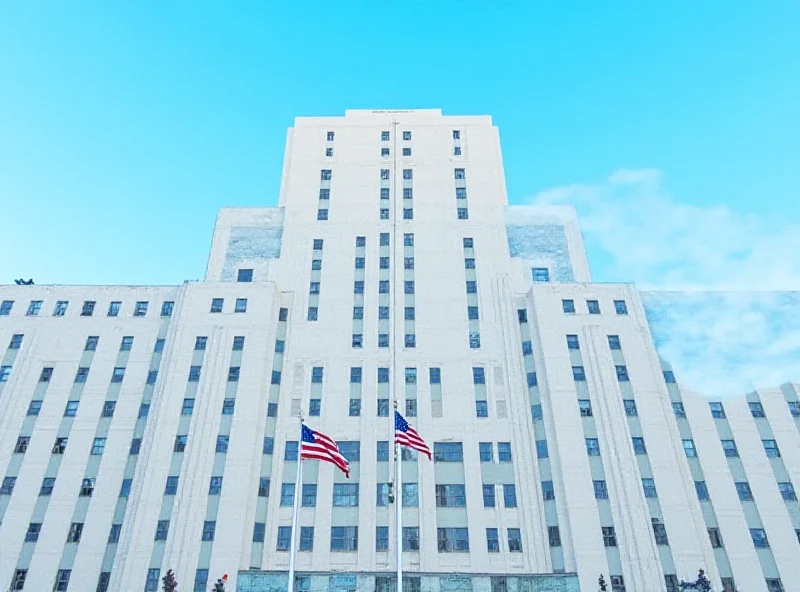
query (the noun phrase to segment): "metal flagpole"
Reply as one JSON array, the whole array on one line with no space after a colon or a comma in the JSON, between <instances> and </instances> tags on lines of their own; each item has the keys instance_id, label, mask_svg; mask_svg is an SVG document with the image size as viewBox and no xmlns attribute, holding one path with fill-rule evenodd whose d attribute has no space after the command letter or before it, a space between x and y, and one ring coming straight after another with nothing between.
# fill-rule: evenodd
<instances>
[{"instance_id":1,"label":"metal flagpole","mask_svg":"<svg viewBox=\"0 0 800 592\"><path fill-rule=\"evenodd\" d=\"M395 489L396 519L397 576L397 585L396 592L403 592L402 584L403 570L402 566L403 552L402 545L403 541L402 530L402 462L400 446L395 440L395 462L396 466ZM397 402L395 402L395 413L397 406Z\"/></svg>"},{"instance_id":2,"label":"metal flagpole","mask_svg":"<svg viewBox=\"0 0 800 592\"><path fill-rule=\"evenodd\" d=\"M298 441L298 448L297 471L294 492L294 500L292 524L290 538L290 550L288 592L294 592L295 582L295 560L297 544L298 517L300 502L302 482L302 461L301 456L303 419L301 415L300 420L300 437Z\"/></svg>"}]
</instances>

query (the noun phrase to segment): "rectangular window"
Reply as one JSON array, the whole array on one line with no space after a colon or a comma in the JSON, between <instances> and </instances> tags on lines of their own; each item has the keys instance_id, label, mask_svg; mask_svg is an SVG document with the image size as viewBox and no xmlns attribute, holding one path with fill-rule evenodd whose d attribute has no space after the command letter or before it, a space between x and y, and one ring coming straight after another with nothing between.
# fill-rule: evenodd
<instances>
[{"instance_id":1,"label":"rectangular window","mask_svg":"<svg viewBox=\"0 0 800 592\"><path fill-rule=\"evenodd\" d=\"M781 456L778 446L776 441L771 439L762 440L765 451L767 457L772 458L776 458Z\"/></svg>"},{"instance_id":2,"label":"rectangular window","mask_svg":"<svg viewBox=\"0 0 800 592\"><path fill-rule=\"evenodd\" d=\"M657 518L652 518L652 526L655 540L657 545L669 545L669 544L665 527L661 520Z\"/></svg>"},{"instance_id":3,"label":"rectangular window","mask_svg":"<svg viewBox=\"0 0 800 592\"><path fill-rule=\"evenodd\" d=\"M587 438L586 441L587 454L590 456L600 456L600 452L599 443L598 439L594 438Z\"/></svg>"},{"instance_id":4,"label":"rectangular window","mask_svg":"<svg viewBox=\"0 0 800 592\"><path fill-rule=\"evenodd\" d=\"M56 575L55 583L53 588L54 592L65 592L67 591L71 574L71 570L65 569L59 569ZM151 589L154 591L157 589L155 587ZM150 569L148 572L148 579L149 577L149 573ZM157 576L156 579L157 582Z\"/></svg>"},{"instance_id":5,"label":"rectangular window","mask_svg":"<svg viewBox=\"0 0 800 592\"><path fill-rule=\"evenodd\" d=\"M331 537L330 550L338 552L354 552L358 550L358 526L350 526L344 527L340 526L331 528ZM388 542L388 527L387 529L387 544Z\"/></svg>"},{"instance_id":6,"label":"rectangular window","mask_svg":"<svg viewBox=\"0 0 800 592\"><path fill-rule=\"evenodd\" d=\"M500 550L498 530L497 528L486 528L487 548L488 552L499 552Z\"/></svg>"},{"instance_id":7,"label":"rectangular window","mask_svg":"<svg viewBox=\"0 0 800 592\"><path fill-rule=\"evenodd\" d=\"M593 480L593 486L595 499L608 499L608 494L607 485L605 480Z\"/></svg>"},{"instance_id":8,"label":"rectangular window","mask_svg":"<svg viewBox=\"0 0 800 592\"><path fill-rule=\"evenodd\" d=\"M579 399L578 401L580 413L580 417L592 417L593 413L592 412L591 401L584 399Z\"/></svg>"},{"instance_id":9,"label":"rectangular window","mask_svg":"<svg viewBox=\"0 0 800 592\"><path fill-rule=\"evenodd\" d=\"M666 383L675 383L676 381L673 371L669 370L666 370L662 372Z\"/></svg>"},{"instance_id":10,"label":"rectangular window","mask_svg":"<svg viewBox=\"0 0 800 592\"><path fill-rule=\"evenodd\" d=\"M53 312L53 316L65 316L68 306L68 301L57 301L56 305Z\"/></svg>"},{"instance_id":11,"label":"rectangular window","mask_svg":"<svg viewBox=\"0 0 800 592\"><path fill-rule=\"evenodd\" d=\"M188 379L189 382L198 382L200 378L201 370L201 366L191 366Z\"/></svg>"},{"instance_id":12,"label":"rectangular window","mask_svg":"<svg viewBox=\"0 0 800 592\"><path fill-rule=\"evenodd\" d=\"M157 339L154 346L154 352L157 353L163 352L163 350L165 343L165 339Z\"/></svg>"},{"instance_id":13,"label":"rectangular window","mask_svg":"<svg viewBox=\"0 0 800 592\"><path fill-rule=\"evenodd\" d=\"M316 507L317 495L317 484L303 484L301 491L301 503L302 507Z\"/></svg>"},{"instance_id":14,"label":"rectangular window","mask_svg":"<svg viewBox=\"0 0 800 592\"><path fill-rule=\"evenodd\" d=\"M550 281L549 274L549 270L546 268L532 268L532 281L535 283L546 283Z\"/></svg>"},{"instance_id":15,"label":"rectangular window","mask_svg":"<svg viewBox=\"0 0 800 592\"><path fill-rule=\"evenodd\" d=\"M80 542L84 525L84 523L73 522L71 523L67 538L67 543L76 543Z\"/></svg>"},{"instance_id":16,"label":"rectangular window","mask_svg":"<svg viewBox=\"0 0 800 592\"><path fill-rule=\"evenodd\" d=\"M13 334L8 347L8 349L14 349L12 350L20 349L23 339L23 334Z\"/></svg>"},{"instance_id":17,"label":"rectangular window","mask_svg":"<svg viewBox=\"0 0 800 592\"><path fill-rule=\"evenodd\" d=\"M215 451L218 453L227 453L229 444L229 435L218 435L217 438Z\"/></svg>"},{"instance_id":18,"label":"rectangular window","mask_svg":"<svg viewBox=\"0 0 800 592\"><path fill-rule=\"evenodd\" d=\"M753 497L751 489L748 482L736 482L735 485L737 492L740 501L753 501Z\"/></svg>"},{"instance_id":19,"label":"rectangular window","mask_svg":"<svg viewBox=\"0 0 800 592\"><path fill-rule=\"evenodd\" d=\"M327 221L328 219L328 209L318 209L317 216L317 220L320 221Z\"/></svg>"},{"instance_id":20,"label":"rectangular window","mask_svg":"<svg viewBox=\"0 0 800 592\"><path fill-rule=\"evenodd\" d=\"M479 442L479 456L481 462L489 463L493 462L493 446L491 442Z\"/></svg>"},{"instance_id":21,"label":"rectangular window","mask_svg":"<svg viewBox=\"0 0 800 592\"><path fill-rule=\"evenodd\" d=\"M276 550L279 551L287 551L290 549L291 541L291 526L279 526L278 528Z\"/></svg>"},{"instance_id":22,"label":"rectangular window","mask_svg":"<svg viewBox=\"0 0 800 592\"><path fill-rule=\"evenodd\" d=\"M537 386L538 384L537 376L535 372L528 372L527 375L527 384L529 388Z\"/></svg>"},{"instance_id":23,"label":"rectangular window","mask_svg":"<svg viewBox=\"0 0 800 592\"><path fill-rule=\"evenodd\" d=\"M243 298L237 298L235 301L235 306L234 313L245 313L247 310L247 299Z\"/></svg>"},{"instance_id":24,"label":"rectangular window","mask_svg":"<svg viewBox=\"0 0 800 592\"><path fill-rule=\"evenodd\" d=\"M89 367L79 367L76 373L74 381L76 383L84 383L87 381L89 372ZM117 376L116 368L114 374L112 377L112 382L121 382L122 378L124 375L124 369L119 369L122 370L119 380L115 380Z\"/></svg>"},{"instance_id":25,"label":"rectangular window","mask_svg":"<svg viewBox=\"0 0 800 592\"><path fill-rule=\"evenodd\" d=\"M692 439L683 439L682 442L685 453L688 458L696 458L697 456L695 445Z\"/></svg>"},{"instance_id":26,"label":"rectangular window","mask_svg":"<svg viewBox=\"0 0 800 592\"><path fill-rule=\"evenodd\" d=\"M548 458L549 454L547 442L546 440L537 440L536 443L537 458Z\"/></svg>"},{"instance_id":27,"label":"rectangular window","mask_svg":"<svg viewBox=\"0 0 800 592\"><path fill-rule=\"evenodd\" d=\"M460 220L465 220L469 218L468 212L468 208L457 208L457 218Z\"/></svg>"},{"instance_id":28,"label":"rectangular window","mask_svg":"<svg viewBox=\"0 0 800 592\"><path fill-rule=\"evenodd\" d=\"M319 417L321 413L321 399L310 399L309 404L309 417Z\"/></svg>"},{"instance_id":29,"label":"rectangular window","mask_svg":"<svg viewBox=\"0 0 800 592\"><path fill-rule=\"evenodd\" d=\"M642 478L643 489L646 498L657 498L657 491L655 486L654 479L650 478Z\"/></svg>"},{"instance_id":30,"label":"rectangular window","mask_svg":"<svg viewBox=\"0 0 800 592\"><path fill-rule=\"evenodd\" d=\"M74 417L76 416L79 404L79 401L75 400L67 401L64 413L64 417Z\"/></svg>"},{"instance_id":31,"label":"rectangular window","mask_svg":"<svg viewBox=\"0 0 800 592\"><path fill-rule=\"evenodd\" d=\"M433 458L434 462L463 462L463 450L461 442L434 442L434 447Z\"/></svg>"},{"instance_id":32,"label":"rectangular window","mask_svg":"<svg viewBox=\"0 0 800 592\"><path fill-rule=\"evenodd\" d=\"M157 526L154 538L155 541L166 541L169 529L169 520L160 520L157 522Z\"/></svg>"},{"instance_id":33,"label":"rectangular window","mask_svg":"<svg viewBox=\"0 0 800 592\"><path fill-rule=\"evenodd\" d=\"M548 534L549 546L554 547L560 547L561 543L559 527L557 526L548 526Z\"/></svg>"},{"instance_id":34,"label":"rectangular window","mask_svg":"<svg viewBox=\"0 0 800 592\"><path fill-rule=\"evenodd\" d=\"M377 416L380 417L389 417L389 399L378 399Z\"/></svg>"},{"instance_id":35,"label":"rectangular window","mask_svg":"<svg viewBox=\"0 0 800 592\"><path fill-rule=\"evenodd\" d=\"M697 496L699 501L709 501L710 499L708 490L705 481L695 481L694 483L696 491Z\"/></svg>"},{"instance_id":36,"label":"rectangular window","mask_svg":"<svg viewBox=\"0 0 800 592\"><path fill-rule=\"evenodd\" d=\"M586 381L585 371L583 366L572 366L573 379L576 381Z\"/></svg>"},{"instance_id":37,"label":"rectangular window","mask_svg":"<svg viewBox=\"0 0 800 592\"><path fill-rule=\"evenodd\" d=\"M126 336L122 338L120 347L119 351L131 351L134 339L132 336Z\"/></svg>"},{"instance_id":38,"label":"rectangular window","mask_svg":"<svg viewBox=\"0 0 800 592\"><path fill-rule=\"evenodd\" d=\"M505 508L517 508L517 501L515 485L513 484L503 484L504 504Z\"/></svg>"},{"instance_id":39,"label":"rectangular window","mask_svg":"<svg viewBox=\"0 0 800 592\"><path fill-rule=\"evenodd\" d=\"M91 450L91 455L102 455L106 444L106 438L95 438L92 445Z\"/></svg>"},{"instance_id":40,"label":"rectangular window","mask_svg":"<svg viewBox=\"0 0 800 592\"><path fill-rule=\"evenodd\" d=\"M14 301L4 300L0 305L0 316L9 316L13 307Z\"/></svg>"},{"instance_id":41,"label":"rectangular window","mask_svg":"<svg viewBox=\"0 0 800 592\"><path fill-rule=\"evenodd\" d=\"M440 484L435 485L436 503L437 507L466 507L465 486L457 484L450 485Z\"/></svg>"},{"instance_id":42,"label":"rectangular window","mask_svg":"<svg viewBox=\"0 0 800 592\"><path fill-rule=\"evenodd\" d=\"M757 402L751 402L748 404L751 412L752 417L757 418L765 418L765 413L761 403Z\"/></svg>"},{"instance_id":43,"label":"rectangular window","mask_svg":"<svg viewBox=\"0 0 800 592\"><path fill-rule=\"evenodd\" d=\"M723 546L721 535L719 529L714 527L707 528L712 548L722 548Z\"/></svg>"},{"instance_id":44,"label":"rectangular window","mask_svg":"<svg viewBox=\"0 0 800 592\"><path fill-rule=\"evenodd\" d=\"M280 506L285 507L292 507L294 503L294 497L295 487L294 483L282 483L281 489L280 502Z\"/></svg>"},{"instance_id":45,"label":"rectangular window","mask_svg":"<svg viewBox=\"0 0 800 592\"><path fill-rule=\"evenodd\" d=\"M300 529L299 551L313 551L314 527L310 526L301 526ZM295 590L300 590L302 589L296 586Z\"/></svg>"},{"instance_id":46,"label":"rectangular window","mask_svg":"<svg viewBox=\"0 0 800 592\"><path fill-rule=\"evenodd\" d=\"M496 507L495 484L484 484L482 487L483 503L484 507Z\"/></svg>"},{"instance_id":47,"label":"rectangular window","mask_svg":"<svg viewBox=\"0 0 800 592\"><path fill-rule=\"evenodd\" d=\"M629 377L627 367L623 365L616 365L615 367L617 378L619 382L629 382Z\"/></svg>"},{"instance_id":48,"label":"rectangular window","mask_svg":"<svg viewBox=\"0 0 800 592\"><path fill-rule=\"evenodd\" d=\"M734 440L722 440L721 443L726 457L738 457L738 450Z\"/></svg>"},{"instance_id":49,"label":"rectangular window","mask_svg":"<svg viewBox=\"0 0 800 592\"><path fill-rule=\"evenodd\" d=\"M388 441L378 441L376 445L377 449L377 462L384 462L389 460L389 445Z\"/></svg>"},{"instance_id":50,"label":"rectangular window","mask_svg":"<svg viewBox=\"0 0 800 592\"><path fill-rule=\"evenodd\" d=\"M543 500L545 501L554 500L555 496L553 482L551 481L542 481L541 483Z\"/></svg>"},{"instance_id":51,"label":"rectangular window","mask_svg":"<svg viewBox=\"0 0 800 592\"><path fill-rule=\"evenodd\" d=\"M787 402L791 416L796 418L800 416L800 401L789 401Z\"/></svg>"},{"instance_id":52,"label":"rectangular window","mask_svg":"<svg viewBox=\"0 0 800 592\"><path fill-rule=\"evenodd\" d=\"M638 417L638 410L634 399L624 399L623 401L625 412L627 417Z\"/></svg>"},{"instance_id":53,"label":"rectangular window","mask_svg":"<svg viewBox=\"0 0 800 592\"><path fill-rule=\"evenodd\" d=\"M686 415L683 403L679 402L673 402L672 404L673 412L676 418L686 418Z\"/></svg>"},{"instance_id":54,"label":"rectangular window","mask_svg":"<svg viewBox=\"0 0 800 592\"><path fill-rule=\"evenodd\" d=\"M188 435L176 435L176 436L173 448L173 452L177 453L181 453L185 452L185 450L187 443Z\"/></svg>"},{"instance_id":55,"label":"rectangular window","mask_svg":"<svg viewBox=\"0 0 800 592\"><path fill-rule=\"evenodd\" d=\"M357 507L359 504L359 483L334 483L333 488L333 507Z\"/></svg>"},{"instance_id":56,"label":"rectangular window","mask_svg":"<svg viewBox=\"0 0 800 592\"><path fill-rule=\"evenodd\" d=\"M41 383L45 383L50 381L52 377L53 371L53 367L44 367L40 373L39 382Z\"/></svg>"},{"instance_id":57,"label":"rectangular window","mask_svg":"<svg viewBox=\"0 0 800 592\"><path fill-rule=\"evenodd\" d=\"M298 461L298 441L286 441L285 446L284 461Z\"/></svg>"},{"instance_id":58,"label":"rectangular window","mask_svg":"<svg viewBox=\"0 0 800 592\"><path fill-rule=\"evenodd\" d=\"M604 543L604 546L609 547L616 547L617 545L615 531L614 527L602 527L601 530Z\"/></svg>"},{"instance_id":59,"label":"rectangular window","mask_svg":"<svg viewBox=\"0 0 800 592\"><path fill-rule=\"evenodd\" d=\"M617 315L627 315L628 313L626 302L623 300L615 300L614 303L615 311Z\"/></svg>"},{"instance_id":60,"label":"rectangular window","mask_svg":"<svg viewBox=\"0 0 800 592\"><path fill-rule=\"evenodd\" d=\"M562 308L563 312L567 314L571 314L575 313L575 309L574 300L570 299L563 299L562 302Z\"/></svg>"},{"instance_id":61,"label":"rectangular window","mask_svg":"<svg viewBox=\"0 0 800 592\"><path fill-rule=\"evenodd\" d=\"M146 316L148 309L149 303L145 301L139 301L135 303L134 313L133 317L141 317Z\"/></svg>"},{"instance_id":62,"label":"rectangular window","mask_svg":"<svg viewBox=\"0 0 800 592\"><path fill-rule=\"evenodd\" d=\"M487 401L483 400L476 400L476 416L479 418L488 418L488 405Z\"/></svg>"},{"instance_id":63,"label":"rectangular window","mask_svg":"<svg viewBox=\"0 0 800 592\"><path fill-rule=\"evenodd\" d=\"M750 532L753 543L756 548L769 548L769 544L768 539L766 533L764 529L750 529Z\"/></svg>"},{"instance_id":64,"label":"rectangular window","mask_svg":"<svg viewBox=\"0 0 800 592\"><path fill-rule=\"evenodd\" d=\"M722 402L710 402L709 404L711 412L713 418L718 419L723 419L726 417L723 406Z\"/></svg>"},{"instance_id":65,"label":"rectangular window","mask_svg":"<svg viewBox=\"0 0 800 592\"><path fill-rule=\"evenodd\" d=\"M532 418L534 421L543 419L543 413L541 404L536 404L531 406L531 410Z\"/></svg>"},{"instance_id":66,"label":"rectangular window","mask_svg":"<svg viewBox=\"0 0 800 592\"><path fill-rule=\"evenodd\" d=\"M512 462L512 457L511 446L510 442L498 442L497 446L498 450L498 462L503 463L508 463Z\"/></svg>"},{"instance_id":67,"label":"rectangular window","mask_svg":"<svg viewBox=\"0 0 800 592\"><path fill-rule=\"evenodd\" d=\"M469 552L468 528L437 528L437 547L439 552Z\"/></svg>"},{"instance_id":68,"label":"rectangular window","mask_svg":"<svg viewBox=\"0 0 800 592\"><path fill-rule=\"evenodd\" d=\"M778 485L782 498L786 501L796 501L797 497L795 491L791 482L779 482Z\"/></svg>"},{"instance_id":69,"label":"rectangular window","mask_svg":"<svg viewBox=\"0 0 800 592\"><path fill-rule=\"evenodd\" d=\"M587 307L589 314L600 314L600 308L598 300L587 300Z\"/></svg>"},{"instance_id":70,"label":"rectangular window","mask_svg":"<svg viewBox=\"0 0 800 592\"><path fill-rule=\"evenodd\" d=\"M27 416L38 416L41 410L43 402L42 400L32 400L29 405L27 412Z\"/></svg>"},{"instance_id":71,"label":"rectangular window","mask_svg":"<svg viewBox=\"0 0 800 592\"><path fill-rule=\"evenodd\" d=\"M569 350L580 350L579 340L577 335L566 335L567 346Z\"/></svg>"},{"instance_id":72,"label":"rectangular window","mask_svg":"<svg viewBox=\"0 0 800 592\"><path fill-rule=\"evenodd\" d=\"M643 455L647 454L645 443L643 437L632 437L632 443L635 454L639 455Z\"/></svg>"},{"instance_id":73,"label":"rectangular window","mask_svg":"<svg viewBox=\"0 0 800 592\"><path fill-rule=\"evenodd\" d=\"M607 335L609 347L612 350L621 350L621 346L620 339L618 335Z\"/></svg>"}]
</instances>

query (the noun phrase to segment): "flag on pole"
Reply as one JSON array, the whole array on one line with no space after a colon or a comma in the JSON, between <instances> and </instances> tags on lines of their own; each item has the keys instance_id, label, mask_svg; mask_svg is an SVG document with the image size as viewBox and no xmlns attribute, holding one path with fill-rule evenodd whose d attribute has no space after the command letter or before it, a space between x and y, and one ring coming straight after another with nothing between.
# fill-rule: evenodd
<instances>
[{"instance_id":1,"label":"flag on pole","mask_svg":"<svg viewBox=\"0 0 800 592\"><path fill-rule=\"evenodd\" d=\"M432 457L430 449L416 430L408 424L406 420L399 412L395 411L395 443L408 447L423 453L431 460Z\"/></svg>"},{"instance_id":2,"label":"flag on pole","mask_svg":"<svg viewBox=\"0 0 800 592\"><path fill-rule=\"evenodd\" d=\"M302 424L302 437L300 449L300 459L320 460L334 464L349 478L350 469L348 460L342 455L335 441L326 435L311 429Z\"/></svg>"}]
</instances>

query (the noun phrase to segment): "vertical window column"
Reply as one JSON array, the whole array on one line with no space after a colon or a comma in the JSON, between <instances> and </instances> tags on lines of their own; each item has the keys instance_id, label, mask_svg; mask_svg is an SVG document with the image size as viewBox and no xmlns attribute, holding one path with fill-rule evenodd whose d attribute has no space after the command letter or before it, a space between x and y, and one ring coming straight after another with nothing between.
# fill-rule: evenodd
<instances>
[{"instance_id":1,"label":"vertical window column","mask_svg":"<svg viewBox=\"0 0 800 592\"><path fill-rule=\"evenodd\" d=\"M317 221L327 221L329 218L329 208L331 187L332 171L329 169L321 169L320 184L317 217Z\"/></svg>"},{"instance_id":2,"label":"vertical window column","mask_svg":"<svg viewBox=\"0 0 800 592\"><path fill-rule=\"evenodd\" d=\"M407 367L405 370L405 390L404 394L405 400L405 406L404 413L405 417L417 417L418 413L417 400L417 367Z\"/></svg>"},{"instance_id":3,"label":"vertical window column","mask_svg":"<svg viewBox=\"0 0 800 592\"><path fill-rule=\"evenodd\" d=\"M559 532L558 540L554 540L554 534L550 536L550 547L551 561L555 572L564 570L564 557L560 539L557 504L554 488L541 401L531 342L531 335L527 308L521 308L517 311L520 328L520 332L523 343L523 358L526 374L526 380L531 408L533 429L536 446L536 453L541 481L540 485L544 507L546 524L549 534ZM558 541L558 545L551 544Z\"/></svg>"},{"instance_id":4,"label":"vertical window column","mask_svg":"<svg viewBox=\"0 0 800 592\"><path fill-rule=\"evenodd\" d=\"M321 287L321 276L323 249L323 239L314 239L312 247L312 256L310 277L307 321L318 321L319 302Z\"/></svg>"},{"instance_id":5,"label":"vertical window column","mask_svg":"<svg viewBox=\"0 0 800 592\"><path fill-rule=\"evenodd\" d=\"M381 233L379 244L379 269L378 304L378 348L388 348L391 329L390 325L391 307L391 242L389 233Z\"/></svg>"},{"instance_id":6,"label":"vertical window column","mask_svg":"<svg viewBox=\"0 0 800 592\"><path fill-rule=\"evenodd\" d=\"M476 416L478 418L488 418L488 401L486 383L486 371L484 367L473 367L472 372L475 398Z\"/></svg>"},{"instance_id":7,"label":"vertical window column","mask_svg":"<svg viewBox=\"0 0 800 592\"><path fill-rule=\"evenodd\" d=\"M380 220L390 220L390 205L391 183L391 169L380 169L380 176L379 201L379 216Z\"/></svg>"},{"instance_id":8,"label":"vertical window column","mask_svg":"<svg viewBox=\"0 0 800 592\"><path fill-rule=\"evenodd\" d=\"M357 235L355 242L354 296L353 299L353 322L351 347L356 348L363 348L364 321L364 297L365 275L366 247L366 237Z\"/></svg>"},{"instance_id":9,"label":"vertical window column","mask_svg":"<svg viewBox=\"0 0 800 592\"><path fill-rule=\"evenodd\" d=\"M391 394L390 381L390 371L388 367L377 367L377 417L389 417L389 402Z\"/></svg>"},{"instance_id":10,"label":"vertical window column","mask_svg":"<svg viewBox=\"0 0 800 592\"><path fill-rule=\"evenodd\" d=\"M456 168L454 171L457 212L457 220L466 220L469 218L467 198L467 191L465 169L461 168Z\"/></svg>"},{"instance_id":11,"label":"vertical window column","mask_svg":"<svg viewBox=\"0 0 800 592\"><path fill-rule=\"evenodd\" d=\"M719 531L715 510L707 488L702 467L698 458L693 439L693 435L684 408L681 394L670 366L663 362L662 370L683 445L684 450L700 504L703 509L702 513L707 529ZM714 548L717 568L725 588L724 592L731 592L736 588L727 551L724 547ZM743 484L749 493L749 486L745 481ZM740 499L743 492L739 491ZM737 483L737 492L740 487Z\"/></svg>"},{"instance_id":12,"label":"vertical window column","mask_svg":"<svg viewBox=\"0 0 800 592\"><path fill-rule=\"evenodd\" d=\"M467 290L467 315L469 327L468 334L469 346L472 350L480 348L480 327L479 302L477 290L477 275L474 242L472 238L467 237L463 239L464 262Z\"/></svg>"},{"instance_id":13,"label":"vertical window column","mask_svg":"<svg viewBox=\"0 0 800 592\"><path fill-rule=\"evenodd\" d=\"M403 169L403 175L402 188L403 196L403 220L413 220L413 173L412 169Z\"/></svg>"},{"instance_id":14,"label":"vertical window column","mask_svg":"<svg viewBox=\"0 0 800 592\"><path fill-rule=\"evenodd\" d=\"M262 447L261 465L257 490L257 500L254 519L254 532L257 524L265 524L267 520L267 514L271 483L271 476L274 454L274 443L276 430L278 403L281 388L287 331L288 309L280 307L278 318L272 368L266 421ZM265 543L261 541L253 541L251 547L251 556L249 565L255 568L261 568Z\"/></svg>"},{"instance_id":15,"label":"vertical window column","mask_svg":"<svg viewBox=\"0 0 800 592\"><path fill-rule=\"evenodd\" d=\"M415 268L414 245L414 233L404 233L403 251L404 309L404 347L409 348L415 348L417 343L416 340L415 321L416 317L415 300Z\"/></svg>"}]
</instances>

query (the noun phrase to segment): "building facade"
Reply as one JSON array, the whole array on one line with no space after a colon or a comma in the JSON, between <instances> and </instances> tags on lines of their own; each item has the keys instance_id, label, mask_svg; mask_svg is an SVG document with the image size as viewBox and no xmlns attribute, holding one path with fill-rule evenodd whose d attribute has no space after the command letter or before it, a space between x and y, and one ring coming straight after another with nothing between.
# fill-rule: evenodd
<instances>
[{"instance_id":1,"label":"building facade","mask_svg":"<svg viewBox=\"0 0 800 592\"><path fill-rule=\"evenodd\" d=\"M600 573L614 592L674 591L704 568L717 591L800 592L800 385L791 383L718 402L687 390L656 350L642 297L633 285L592 283L576 214L569 208L508 206L498 132L488 117L443 116L438 110L348 111L345 117L299 118L288 134L279 205L271 208L223 209L217 218L205 280L164 287L1 286L0 297L0 584L12 590L155 591L168 568L175 571L181 590L207 590L225 572L231 589L258 592L286 589L293 496L301 496L297 557L300 590L390 590L395 582L395 504L402 501L405 590L433 592L595 591ZM350 480L331 466L307 461L301 491L294 489L301 413L309 426L335 437L352 466ZM408 453L392 456L394 403L434 449L434 461ZM403 484L393 484L394 462L403 462Z\"/></svg>"}]
</instances>

